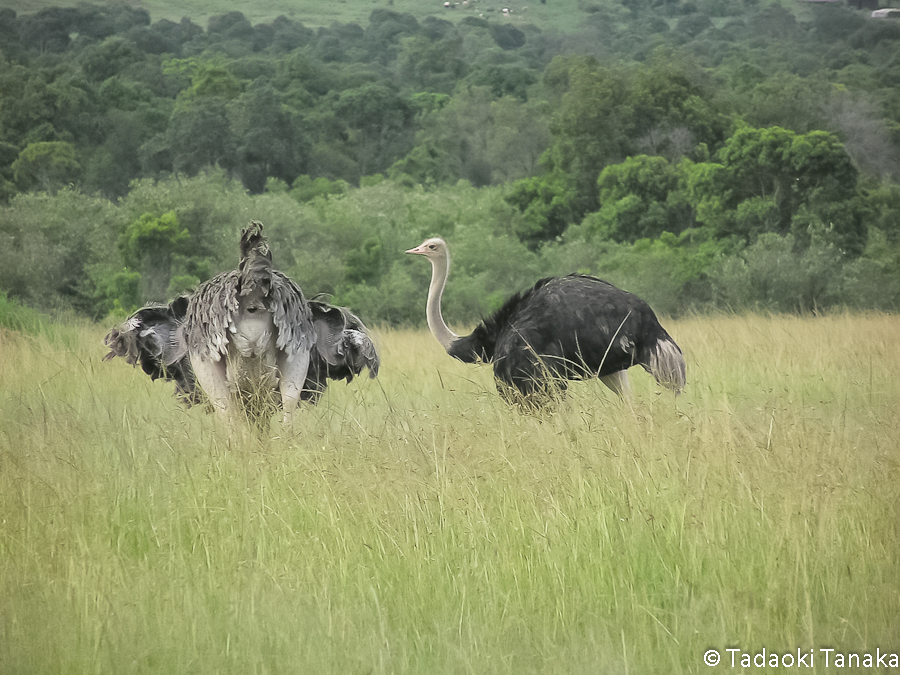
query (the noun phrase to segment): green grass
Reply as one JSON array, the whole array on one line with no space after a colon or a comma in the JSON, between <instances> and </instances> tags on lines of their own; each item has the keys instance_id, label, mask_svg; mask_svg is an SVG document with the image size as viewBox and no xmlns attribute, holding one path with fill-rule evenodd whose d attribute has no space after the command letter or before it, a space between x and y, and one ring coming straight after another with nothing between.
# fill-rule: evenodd
<instances>
[{"instance_id":1,"label":"green grass","mask_svg":"<svg viewBox=\"0 0 900 675\"><path fill-rule=\"evenodd\" d=\"M332 386L318 408L306 410L294 436L274 424L270 438L221 434L211 415L178 407L168 384L155 383L120 361L104 364L100 329L75 327L79 340L62 342L0 330L0 672L5 673L639 673L722 672L701 662L708 648L779 651L828 647L849 652L900 650L900 517L900 318L872 314L817 318L728 316L665 322L688 356L689 389L676 399L633 369L634 405L619 404L598 382L574 384L565 405L539 416L519 415L496 396L488 368L454 363L425 332L383 330L378 335L385 363L380 378Z\"/></svg>"},{"instance_id":2,"label":"green grass","mask_svg":"<svg viewBox=\"0 0 900 675\"><path fill-rule=\"evenodd\" d=\"M185 16L205 28L209 17L235 11L242 12L252 24L268 22L281 15L311 27L329 26L332 22L345 23L355 22L365 26L373 9L382 9L411 14L420 21L429 15L457 22L466 16L484 17L489 20L509 22L513 25L533 24L544 30L553 29L567 31L576 27L587 15L576 3L551 1L545 4L523 0L472 0L464 8L461 0L457 9L444 9L442 0L392 0L277 0L263 2L225 2L218 0L130 0L128 5L149 11L152 21L166 19L178 22ZM73 7L82 4L82 0L0 0L0 7L13 9L20 14L28 14L50 7ZM512 9L512 14L505 19L500 11L505 7ZM107 4L99 0L90 4Z\"/></svg>"}]
</instances>

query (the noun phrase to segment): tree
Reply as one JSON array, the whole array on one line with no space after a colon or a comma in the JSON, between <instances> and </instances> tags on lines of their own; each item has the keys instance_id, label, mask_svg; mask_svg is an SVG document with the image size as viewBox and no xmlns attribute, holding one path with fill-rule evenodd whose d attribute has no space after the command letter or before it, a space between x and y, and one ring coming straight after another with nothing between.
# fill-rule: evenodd
<instances>
[{"instance_id":1,"label":"tree","mask_svg":"<svg viewBox=\"0 0 900 675\"><path fill-rule=\"evenodd\" d=\"M12 166L15 182L21 191L39 190L53 192L77 179L80 167L76 159L75 147L70 143L57 141L47 142L31 143L21 152Z\"/></svg>"},{"instance_id":2,"label":"tree","mask_svg":"<svg viewBox=\"0 0 900 675\"><path fill-rule=\"evenodd\" d=\"M593 58L573 57L554 66L551 72L565 66L567 86L551 122L554 141L548 160L550 170L556 170L567 177L573 192L573 215L577 220L583 213L597 209L596 181L604 166L622 160L628 154L627 143L633 112L630 102L630 80L622 69L602 68Z\"/></svg>"},{"instance_id":3,"label":"tree","mask_svg":"<svg viewBox=\"0 0 900 675\"><path fill-rule=\"evenodd\" d=\"M73 8L48 8L22 18L21 23L21 37L23 45L40 53L49 52L63 52L68 48L71 42L70 36L73 32L73 27L78 15L78 10Z\"/></svg>"},{"instance_id":4,"label":"tree","mask_svg":"<svg viewBox=\"0 0 900 675\"><path fill-rule=\"evenodd\" d=\"M369 23L365 31L364 45L371 58L384 65L395 61L401 40L417 34L419 30L419 23L413 15L406 13L399 13L384 9L374 9L369 17Z\"/></svg>"},{"instance_id":5,"label":"tree","mask_svg":"<svg viewBox=\"0 0 900 675\"><path fill-rule=\"evenodd\" d=\"M176 255L184 255L189 252L190 234L179 222L175 211L170 211L157 217L147 212L127 227L120 238L119 245L126 265L141 272L140 292L145 301L165 302L169 299L169 286L172 275L173 262Z\"/></svg>"},{"instance_id":6,"label":"tree","mask_svg":"<svg viewBox=\"0 0 900 675\"><path fill-rule=\"evenodd\" d=\"M334 113L348 129L349 140L357 158L359 175L367 175L387 169L397 158L407 152L412 143L413 130L411 126L414 110L408 99L393 88L380 83L371 83L343 91L334 105Z\"/></svg>"},{"instance_id":7,"label":"tree","mask_svg":"<svg viewBox=\"0 0 900 675\"><path fill-rule=\"evenodd\" d=\"M236 162L237 143L230 127L226 103L219 98L210 98L198 102L188 107L177 108L165 133L165 149L171 159L170 170L184 173L190 176L196 175L202 168L220 166L228 170L234 169ZM164 152L163 148L155 148L157 153Z\"/></svg>"},{"instance_id":8,"label":"tree","mask_svg":"<svg viewBox=\"0 0 900 675\"><path fill-rule=\"evenodd\" d=\"M228 102L236 98L245 90L247 83L236 76L223 60L203 60L197 59L177 60L173 59L166 62L163 68L164 73L174 76L188 83L178 94L176 108L189 107L193 104L206 99L217 99Z\"/></svg>"},{"instance_id":9,"label":"tree","mask_svg":"<svg viewBox=\"0 0 900 675\"><path fill-rule=\"evenodd\" d=\"M620 242L632 242L644 238L657 238L665 232L677 234L693 225L692 211L681 188L678 169L663 158L641 155L604 168L598 180L601 207L599 211L586 217L583 227L586 231L602 238Z\"/></svg>"},{"instance_id":10,"label":"tree","mask_svg":"<svg viewBox=\"0 0 900 675\"><path fill-rule=\"evenodd\" d=\"M349 251L346 255L345 260L347 268L346 275L346 281L350 284L367 283L373 285L377 283L383 271L384 264L383 247L379 238L374 236L366 239L359 248Z\"/></svg>"},{"instance_id":11,"label":"tree","mask_svg":"<svg viewBox=\"0 0 900 675\"><path fill-rule=\"evenodd\" d=\"M459 32L453 31L441 39L432 40L424 35L417 35L401 39L395 66L398 78L408 86L422 92L441 92L447 94L452 92L458 80L465 76L467 69L463 39Z\"/></svg>"},{"instance_id":12,"label":"tree","mask_svg":"<svg viewBox=\"0 0 900 675\"><path fill-rule=\"evenodd\" d=\"M210 17L207 30L208 35L217 41L228 40L234 40L247 42L251 42L254 36L254 30L252 25L240 11L232 11L225 14Z\"/></svg>"},{"instance_id":13,"label":"tree","mask_svg":"<svg viewBox=\"0 0 900 675\"><path fill-rule=\"evenodd\" d=\"M659 50L647 63L630 67L601 67L595 59L583 57L556 58L546 69L543 86L547 95L564 91L551 122L554 140L545 162L547 170L566 176L571 190L571 213L576 221L599 208L596 182L604 167L622 161L630 155L652 152L667 155L674 161L704 145L717 147L726 134L728 120L707 102L706 84L691 62L669 51Z\"/></svg>"},{"instance_id":14,"label":"tree","mask_svg":"<svg viewBox=\"0 0 900 675\"><path fill-rule=\"evenodd\" d=\"M714 227L720 236L735 236L745 241L752 241L763 232L773 232L782 235L794 232L799 246L809 242L809 236L803 232L812 225L830 228L839 244L858 251L865 234L857 188L857 171L838 139L832 134L822 131L799 134L777 127L762 129L742 126L725 144L717 154L718 163L686 164L686 181L689 198L697 213L697 221Z\"/></svg>"},{"instance_id":15,"label":"tree","mask_svg":"<svg viewBox=\"0 0 900 675\"><path fill-rule=\"evenodd\" d=\"M506 202L522 211L522 220L515 229L516 236L531 249L536 250L543 243L552 240L563 233L573 218L572 193L564 177L558 174L550 174L543 176L524 179L516 182L512 190L506 197Z\"/></svg>"},{"instance_id":16,"label":"tree","mask_svg":"<svg viewBox=\"0 0 900 675\"><path fill-rule=\"evenodd\" d=\"M141 60L143 56L132 43L120 37L112 37L95 45L91 45L82 51L78 59L83 70L90 80L101 83L129 66Z\"/></svg>"},{"instance_id":17,"label":"tree","mask_svg":"<svg viewBox=\"0 0 900 675\"><path fill-rule=\"evenodd\" d=\"M507 182L536 175L539 171L541 157L550 145L552 140L547 120L548 114L546 105L541 101L525 103L511 96L505 96L490 103L490 130L487 138L486 157L490 165L493 183Z\"/></svg>"},{"instance_id":18,"label":"tree","mask_svg":"<svg viewBox=\"0 0 900 675\"><path fill-rule=\"evenodd\" d=\"M98 141L97 120L99 113L96 96L92 87L74 66L67 64L53 68L29 68L15 66L0 74L0 139L15 143L22 147L28 143L46 141L61 141L92 144Z\"/></svg>"},{"instance_id":19,"label":"tree","mask_svg":"<svg viewBox=\"0 0 900 675\"><path fill-rule=\"evenodd\" d=\"M465 80L473 85L489 87L493 95L498 98L504 96L514 96L525 102L527 95L529 87L539 80L533 70L516 63L508 64L490 64L472 69L472 70Z\"/></svg>"},{"instance_id":20,"label":"tree","mask_svg":"<svg viewBox=\"0 0 900 675\"><path fill-rule=\"evenodd\" d=\"M269 84L251 84L247 91L230 104L228 114L236 145L236 168L246 188L254 193L260 193L265 189L266 178L276 178L290 183L299 175L307 170L311 145L298 123L287 107L283 105L276 91Z\"/></svg>"},{"instance_id":21,"label":"tree","mask_svg":"<svg viewBox=\"0 0 900 675\"><path fill-rule=\"evenodd\" d=\"M790 73L781 72L767 79L759 79L763 75L745 68L738 74L736 82L740 87L734 102L735 109L740 111L741 117L748 125L759 127L778 126L799 133L805 133L811 130L825 128L826 119L823 113L823 102L828 100L833 84L823 78L813 77L803 77Z\"/></svg>"}]
</instances>

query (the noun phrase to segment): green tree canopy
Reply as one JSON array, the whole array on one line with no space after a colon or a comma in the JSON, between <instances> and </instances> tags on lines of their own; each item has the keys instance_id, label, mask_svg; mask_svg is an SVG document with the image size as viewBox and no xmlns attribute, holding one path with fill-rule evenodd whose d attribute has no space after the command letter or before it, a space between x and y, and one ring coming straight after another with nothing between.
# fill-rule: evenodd
<instances>
[{"instance_id":1,"label":"green tree canopy","mask_svg":"<svg viewBox=\"0 0 900 675\"><path fill-rule=\"evenodd\" d=\"M141 272L141 297L147 300L162 302L168 300L173 263L175 256L189 254L190 233L181 225L175 212L171 211L158 216L146 213L126 227L119 241L119 247L126 265Z\"/></svg>"},{"instance_id":2,"label":"green tree canopy","mask_svg":"<svg viewBox=\"0 0 900 675\"><path fill-rule=\"evenodd\" d=\"M39 190L52 192L72 182L77 178L80 167L76 159L75 147L70 143L56 141L30 143L19 155L12 167L16 184L22 191Z\"/></svg>"},{"instance_id":3,"label":"green tree canopy","mask_svg":"<svg viewBox=\"0 0 900 675\"><path fill-rule=\"evenodd\" d=\"M657 238L664 232L679 233L693 225L692 211L681 188L681 179L678 168L662 157L640 155L605 168L598 179L598 183L601 207L599 211L588 216L585 221L586 231L600 237L620 242L633 242L642 238Z\"/></svg>"}]
</instances>

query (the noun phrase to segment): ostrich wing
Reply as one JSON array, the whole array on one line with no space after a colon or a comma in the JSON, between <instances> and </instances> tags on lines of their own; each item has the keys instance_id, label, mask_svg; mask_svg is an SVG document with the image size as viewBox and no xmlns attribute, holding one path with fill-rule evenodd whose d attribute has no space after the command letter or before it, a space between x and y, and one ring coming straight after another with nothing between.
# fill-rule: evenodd
<instances>
[{"instance_id":1,"label":"ostrich wing","mask_svg":"<svg viewBox=\"0 0 900 675\"><path fill-rule=\"evenodd\" d=\"M185 329L188 345L191 351L213 361L219 361L226 353L229 340L229 333L233 327L235 316L239 308L239 299L238 290L240 273L237 269L214 277L201 285L189 300Z\"/></svg>"},{"instance_id":2,"label":"ostrich wing","mask_svg":"<svg viewBox=\"0 0 900 675\"><path fill-rule=\"evenodd\" d=\"M313 328L311 310L298 285L285 275L273 270L272 277L271 304L270 308L277 331L276 347L287 355L290 359L305 350L311 350L316 341L316 333Z\"/></svg>"},{"instance_id":3,"label":"ostrich wing","mask_svg":"<svg viewBox=\"0 0 900 675\"><path fill-rule=\"evenodd\" d=\"M147 374L156 374L155 378L163 376L162 369L183 359L187 353L187 347L183 334L183 325L185 298L179 298L170 305L152 305L142 308L130 316L121 326L111 329L103 342L111 349L102 360L107 361L115 357L122 357L132 366L140 364Z\"/></svg>"},{"instance_id":4,"label":"ostrich wing","mask_svg":"<svg viewBox=\"0 0 900 675\"><path fill-rule=\"evenodd\" d=\"M187 344L184 337L184 319L188 301L187 297L180 297L167 306L155 305L142 308L133 314L120 326L109 331L103 342L111 349L103 358L104 362L120 356L133 366L140 365L143 371L154 379L174 380L177 386L177 393L190 403L196 402L196 390L195 381L187 353Z\"/></svg>"},{"instance_id":5,"label":"ostrich wing","mask_svg":"<svg viewBox=\"0 0 900 675\"><path fill-rule=\"evenodd\" d=\"M346 377L348 383L355 376L360 374L364 368L368 368L370 377L376 377L380 366L380 357L367 329L360 319L347 309L316 300L311 300L309 304L312 310L313 322L316 333L316 351L328 366L329 377L333 378Z\"/></svg>"}]
</instances>

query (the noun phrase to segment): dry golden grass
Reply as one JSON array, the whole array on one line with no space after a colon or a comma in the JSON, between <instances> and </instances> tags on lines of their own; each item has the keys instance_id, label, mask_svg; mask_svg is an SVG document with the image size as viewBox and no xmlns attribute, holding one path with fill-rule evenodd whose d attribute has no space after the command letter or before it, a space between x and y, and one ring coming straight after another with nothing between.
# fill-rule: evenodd
<instances>
[{"instance_id":1,"label":"dry golden grass","mask_svg":"<svg viewBox=\"0 0 900 675\"><path fill-rule=\"evenodd\" d=\"M900 320L889 315L845 315L816 318L741 316L701 317L664 322L687 354L689 389L677 399L633 369L634 404L619 403L598 382L575 383L563 405L538 415L521 415L499 400L489 368L454 363L424 331L379 331L384 366L380 378L334 385L291 435L273 424L271 436L224 435L203 411L180 409L166 384L155 383L123 363L101 364L100 330L73 327L50 339L0 334L0 673L508 673L707 672L701 657L709 648L780 651L831 647L848 652L900 650L900 519Z\"/></svg>"}]
</instances>

